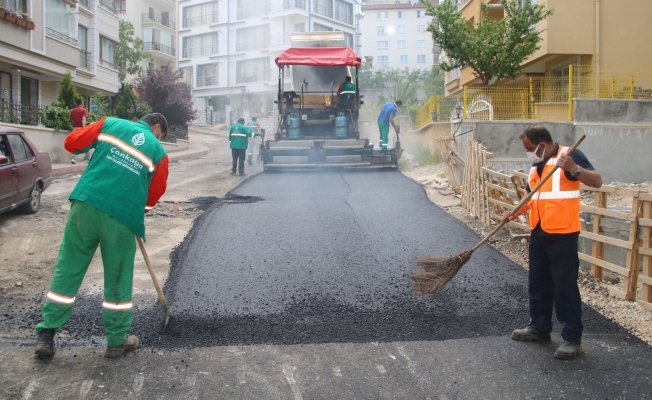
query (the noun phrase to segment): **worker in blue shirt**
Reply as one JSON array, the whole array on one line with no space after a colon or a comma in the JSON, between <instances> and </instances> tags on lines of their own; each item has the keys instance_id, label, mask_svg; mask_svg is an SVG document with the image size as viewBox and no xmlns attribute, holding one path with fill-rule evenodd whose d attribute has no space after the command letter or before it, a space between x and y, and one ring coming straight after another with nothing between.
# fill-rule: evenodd
<instances>
[{"instance_id":1,"label":"worker in blue shirt","mask_svg":"<svg viewBox=\"0 0 652 400\"><path fill-rule=\"evenodd\" d=\"M378 125L380 132L380 146L384 152L385 150L386 152L388 144L389 128L390 124L394 128L395 132L398 132L398 127L394 121L397 111L402 105L402 101L398 100L394 102L389 102L385 104L382 108L380 113L378 117Z\"/></svg>"}]
</instances>

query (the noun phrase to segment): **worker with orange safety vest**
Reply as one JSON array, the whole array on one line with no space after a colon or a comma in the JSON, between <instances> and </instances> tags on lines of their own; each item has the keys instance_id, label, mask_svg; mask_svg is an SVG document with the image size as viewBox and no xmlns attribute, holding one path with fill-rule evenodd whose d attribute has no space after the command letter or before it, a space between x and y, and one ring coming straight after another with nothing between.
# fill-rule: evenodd
<instances>
[{"instance_id":1,"label":"worker with orange safety vest","mask_svg":"<svg viewBox=\"0 0 652 400\"><path fill-rule=\"evenodd\" d=\"M563 326L561 334L564 342L554 353L555 358L566 360L576 358L582 351L582 335L583 331L580 294L577 282L579 269L578 242L580 227L580 183L597 188L602 185L601 174L595 170L581 150L576 150L568 157L569 148L553 142L550 132L542 125L532 125L519 135L528 156L533 163L529 176L528 191L539 183L555 166L559 167L555 172L532 197L529 203L513 213L506 212L502 220L507 222L530 210L530 222L531 234L529 248L529 299L530 323L524 329L517 329L512 332L512 339L522 341L551 341L553 305L558 320Z\"/></svg>"}]
</instances>

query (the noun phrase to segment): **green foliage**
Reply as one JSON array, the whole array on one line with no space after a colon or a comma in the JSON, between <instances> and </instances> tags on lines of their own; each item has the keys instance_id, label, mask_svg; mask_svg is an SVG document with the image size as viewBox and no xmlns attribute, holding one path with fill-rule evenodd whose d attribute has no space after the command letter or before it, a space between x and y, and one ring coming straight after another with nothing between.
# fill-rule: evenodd
<instances>
[{"instance_id":1,"label":"green foliage","mask_svg":"<svg viewBox=\"0 0 652 400\"><path fill-rule=\"evenodd\" d=\"M76 101L79 97L74 84L72 81L71 73L68 70L60 82L60 86L57 100L58 100L60 106L66 108L71 109L77 106Z\"/></svg>"},{"instance_id":2,"label":"green foliage","mask_svg":"<svg viewBox=\"0 0 652 400\"><path fill-rule=\"evenodd\" d=\"M438 66L433 66L427 73L424 79L423 85L424 85L426 96L427 97L434 95L438 95L445 96L445 75L441 71Z\"/></svg>"},{"instance_id":3,"label":"green foliage","mask_svg":"<svg viewBox=\"0 0 652 400\"><path fill-rule=\"evenodd\" d=\"M537 44L542 40L536 28L536 24L551 15L553 10L546 10L545 4L535 4L529 1L513 0L503 0L504 18L497 20L491 20L488 6L483 0L480 7L480 14L474 24L463 18L456 5L450 0L443 0L436 6L427 1L421 0L427 7L426 14L432 16L438 23L430 23L428 29L434 40L444 50L448 60L440 62L439 67L446 72L457 68L470 67L485 86L496 83L501 80L510 77L514 79L520 74L522 62L541 47Z\"/></svg>"},{"instance_id":4,"label":"green foliage","mask_svg":"<svg viewBox=\"0 0 652 400\"><path fill-rule=\"evenodd\" d=\"M62 130L72 130L72 122L70 118L70 109L54 102L50 107L39 111L41 122L46 128L53 128L55 132Z\"/></svg>"},{"instance_id":5,"label":"green foliage","mask_svg":"<svg viewBox=\"0 0 652 400\"><path fill-rule=\"evenodd\" d=\"M92 96L92 103L97 105L97 110L93 112L89 112L87 119L87 124L98 121L103 118L111 115L110 108L110 98L103 93L99 92Z\"/></svg>"},{"instance_id":6,"label":"green foliage","mask_svg":"<svg viewBox=\"0 0 652 400\"><path fill-rule=\"evenodd\" d=\"M113 114L119 118L132 120L134 118L138 119L147 114L152 112L152 108L146 103L139 100L132 89L131 85L126 84L122 90L122 92L118 97Z\"/></svg>"},{"instance_id":7,"label":"green foliage","mask_svg":"<svg viewBox=\"0 0 652 400\"><path fill-rule=\"evenodd\" d=\"M366 63L360 71L359 77L360 87L362 92L368 89L377 89L379 92L379 99L377 105L381 105L389 101L401 100L403 104L402 108L413 111L419 108L421 101L419 98L419 93L423 88L426 75L423 70L414 70L410 71L408 68L402 69L387 67L375 69L371 67Z\"/></svg>"},{"instance_id":8,"label":"green foliage","mask_svg":"<svg viewBox=\"0 0 652 400\"><path fill-rule=\"evenodd\" d=\"M142 67L138 64L144 59L150 57L149 52L143 51L143 42L141 38L135 36L134 31L134 27L132 23L126 20L120 19L119 24L119 42L116 48L116 63L118 70L118 76L120 84L124 84L128 75L134 75L142 71Z\"/></svg>"}]
</instances>

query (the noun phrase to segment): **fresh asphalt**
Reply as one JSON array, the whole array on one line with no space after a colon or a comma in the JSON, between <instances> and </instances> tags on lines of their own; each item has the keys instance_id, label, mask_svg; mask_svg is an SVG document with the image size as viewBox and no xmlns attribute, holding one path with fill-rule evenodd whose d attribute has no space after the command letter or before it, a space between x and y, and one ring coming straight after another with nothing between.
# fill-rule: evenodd
<instances>
[{"instance_id":1,"label":"fresh asphalt","mask_svg":"<svg viewBox=\"0 0 652 400\"><path fill-rule=\"evenodd\" d=\"M159 333L162 314L159 303L154 308L135 309L133 332L141 338L143 348L91 380L90 371L69 362L70 372L82 385L90 380L89 394L119 393L119 381L128 379L128 394L160 398L448 398L649 398L652 393L652 349L585 305L585 354L570 363L553 359L553 351L561 342L558 327L551 343L519 343L508 338L512 329L527 325L527 272L487 244L478 250L460 272L437 296L417 298L411 292L407 275L413 268L412 260L423 254L453 255L470 248L480 240L477 235L428 200L422 187L394 171L338 171L318 173L265 173L247 180L226 199L216 199L198 221L182 244L173 252L170 276L164 289L174 313L166 333ZM74 335L102 334L95 299L80 297L68 329ZM90 350L62 349L63 360L71 360L71 352L89 354ZM211 204L210 199L201 199L202 205Z\"/></svg>"}]
</instances>

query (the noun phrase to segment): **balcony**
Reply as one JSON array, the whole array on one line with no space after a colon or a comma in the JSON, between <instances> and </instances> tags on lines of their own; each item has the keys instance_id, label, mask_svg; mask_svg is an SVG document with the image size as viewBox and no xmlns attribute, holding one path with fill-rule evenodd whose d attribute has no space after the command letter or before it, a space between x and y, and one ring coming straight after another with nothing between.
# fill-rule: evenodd
<instances>
[{"instance_id":1,"label":"balcony","mask_svg":"<svg viewBox=\"0 0 652 400\"><path fill-rule=\"evenodd\" d=\"M144 42L143 45L143 50L146 51L154 51L162 53L168 55L172 57L175 57L175 49L172 47L155 42Z\"/></svg>"},{"instance_id":2,"label":"balcony","mask_svg":"<svg viewBox=\"0 0 652 400\"><path fill-rule=\"evenodd\" d=\"M208 45L193 47L183 48L183 58L216 55L217 53L217 43L212 45Z\"/></svg>"},{"instance_id":3,"label":"balcony","mask_svg":"<svg viewBox=\"0 0 652 400\"><path fill-rule=\"evenodd\" d=\"M270 46L270 36L262 37L246 40L238 40L236 44L236 50L238 52L251 50L267 48Z\"/></svg>"},{"instance_id":4,"label":"balcony","mask_svg":"<svg viewBox=\"0 0 652 400\"><path fill-rule=\"evenodd\" d=\"M468 5L472 0L459 0L458 5L458 11L460 11Z\"/></svg>"},{"instance_id":5,"label":"balcony","mask_svg":"<svg viewBox=\"0 0 652 400\"><path fill-rule=\"evenodd\" d=\"M272 0L270 8L270 12L278 12L282 11L295 9L306 10L307 0Z\"/></svg>"},{"instance_id":6,"label":"balcony","mask_svg":"<svg viewBox=\"0 0 652 400\"><path fill-rule=\"evenodd\" d=\"M149 23L153 23L164 26L175 31L176 27L175 21L170 20L169 17L157 14L151 13L146 14L142 14L142 23L144 24Z\"/></svg>"},{"instance_id":7,"label":"balcony","mask_svg":"<svg viewBox=\"0 0 652 400\"><path fill-rule=\"evenodd\" d=\"M92 71L94 66L93 63L94 59L93 58L93 53L80 49L79 60L79 68L88 71Z\"/></svg>"},{"instance_id":8,"label":"balcony","mask_svg":"<svg viewBox=\"0 0 652 400\"><path fill-rule=\"evenodd\" d=\"M262 5L257 5L246 7L242 7L238 8L237 13L237 19L241 19L252 18L258 16L269 14L270 10L270 5L268 2Z\"/></svg>"},{"instance_id":9,"label":"balcony","mask_svg":"<svg viewBox=\"0 0 652 400\"><path fill-rule=\"evenodd\" d=\"M187 18L183 20L183 28L189 28L194 26L198 26L212 24L218 22L218 14L208 14L195 17Z\"/></svg>"},{"instance_id":10,"label":"balcony","mask_svg":"<svg viewBox=\"0 0 652 400\"><path fill-rule=\"evenodd\" d=\"M68 36L65 34L56 31L48 27L46 27L46 34L49 36L70 44L74 46L78 46L78 39L73 38Z\"/></svg>"},{"instance_id":11,"label":"balcony","mask_svg":"<svg viewBox=\"0 0 652 400\"><path fill-rule=\"evenodd\" d=\"M237 71L236 84L246 83L257 82L269 81L272 77L276 77L272 73L272 71L277 72L278 69L271 70L267 69L266 70L250 71Z\"/></svg>"},{"instance_id":12,"label":"balcony","mask_svg":"<svg viewBox=\"0 0 652 400\"><path fill-rule=\"evenodd\" d=\"M214 75L210 76L201 76L197 78L197 87L213 86L217 86L218 84L218 75Z\"/></svg>"}]
</instances>

